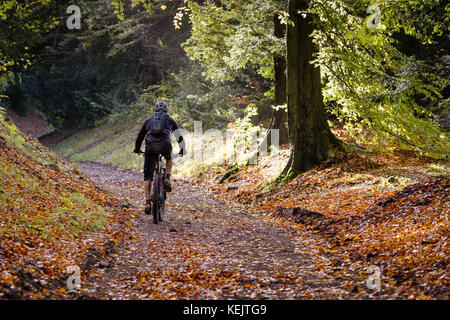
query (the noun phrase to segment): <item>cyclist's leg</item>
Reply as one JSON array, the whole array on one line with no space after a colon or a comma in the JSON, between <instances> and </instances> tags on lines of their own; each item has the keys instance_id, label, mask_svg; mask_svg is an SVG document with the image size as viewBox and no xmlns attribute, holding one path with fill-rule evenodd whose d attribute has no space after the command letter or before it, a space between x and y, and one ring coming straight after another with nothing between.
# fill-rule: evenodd
<instances>
[{"instance_id":1,"label":"cyclist's leg","mask_svg":"<svg viewBox=\"0 0 450 320\"><path fill-rule=\"evenodd\" d=\"M144 192L146 201L146 213L148 212L147 211L151 211L151 193L153 178L153 176L156 165L157 158L158 154L156 154L151 150L150 146L146 146L145 158L144 163Z\"/></svg>"},{"instance_id":2,"label":"cyclist's leg","mask_svg":"<svg viewBox=\"0 0 450 320\"><path fill-rule=\"evenodd\" d=\"M171 158L170 160L166 160L166 171L168 175L169 176L170 176L172 171L173 165L173 161Z\"/></svg>"},{"instance_id":3,"label":"cyclist's leg","mask_svg":"<svg viewBox=\"0 0 450 320\"><path fill-rule=\"evenodd\" d=\"M172 188L171 186L170 179L173 166L173 161L171 156L172 154L172 147L171 143L167 143L162 146L161 153L166 160L166 174L164 182L164 186L166 191L170 192Z\"/></svg>"},{"instance_id":4,"label":"cyclist's leg","mask_svg":"<svg viewBox=\"0 0 450 320\"><path fill-rule=\"evenodd\" d=\"M146 202L150 201L151 192L152 186L152 180L144 180L144 191Z\"/></svg>"}]
</instances>

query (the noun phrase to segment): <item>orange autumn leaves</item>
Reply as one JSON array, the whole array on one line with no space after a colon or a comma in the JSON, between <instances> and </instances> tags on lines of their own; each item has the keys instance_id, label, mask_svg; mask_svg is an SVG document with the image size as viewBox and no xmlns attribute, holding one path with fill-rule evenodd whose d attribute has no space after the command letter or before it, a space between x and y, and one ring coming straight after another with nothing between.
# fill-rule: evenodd
<instances>
[{"instance_id":1,"label":"orange autumn leaves","mask_svg":"<svg viewBox=\"0 0 450 320\"><path fill-rule=\"evenodd\" d=\"M0 298L13 299L31 298L35 299L46 298L67 298L65 278L67 266L81 264L85 258L88 248L101 245L108 239L119 241L130 232L129 214L118 205L116 200L101 192L82 175L74 173L68 163L60 162L49 165L42 163L22 150L17 148L4 137L0 137L0 262ZM39 154L48 159L57 159L52 153L32 138L23 135L26 150L38 150ZM112 225L120 225L120 230L108 227Z\"/></svg>"},{"instance_id":2,"label":"orange autumn leaves","mask_svg":"<svg viewBox=\"0 0 450 320\"><path fill-rule=\"evenodd\" d=\"M212 169L200 183L208 185L216 197L246 204L250 211L275 215L282 211L287 213L282 216L292 220L285 225L294 228L295 213L293 207L312 211L311 218L302 221L298 227L311 230L323 239L323 252L327 253L335 266L350 265L356 270L363 270L370 265L377 265L382 269L385 291L404 298L441 298L445 296L450 280L450 272L447 261L450 253L448 249L450 201L450 180L443 170L435 172L433 168L448 167L448 163L422 159L403 153L388 154L373 153L365 156L354 154L342 154L314 169L300 175L284 187L262 192L261 188L277 175L278 170L269 169L282 166L286 158L263 159L259 165L246 167L232 180L220 185L213 179L220 171ZM339 272L328 269L338 277L347 278L349 286L365 278L354 272L343 272L344 267L338 267Z\"/></svg>"}]
</instances>

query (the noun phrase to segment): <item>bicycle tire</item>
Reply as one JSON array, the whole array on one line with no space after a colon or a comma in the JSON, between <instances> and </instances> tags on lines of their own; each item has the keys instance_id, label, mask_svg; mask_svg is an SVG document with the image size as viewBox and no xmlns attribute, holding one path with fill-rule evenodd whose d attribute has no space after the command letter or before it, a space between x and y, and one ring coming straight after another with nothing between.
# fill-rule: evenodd
<instances>
[{"instance_id":1,"label":"bicycle tire","mask_svg":"<svg viewBox=\"0 0 450 320\"><path fill-rule=\"evenodd\" d=\"M166 198L164 184L165 175L165 171L166 169L162 166L162 162L161 165L159 167L159 175L160 179L159 190L159 198L160 202L159 209L159 221L162 223L165 212L165 202Z\"/></svg>"},{"instance_id":2,"label":"bicycle tire","mask_svg":"<svg viewBox=\"0 0 450 320\"><path fill-rule=\"evenodd\" d=\"M165 212L165 190L164 192L163 187L161 187L160 203L159 210L159 220L157 221L162 222L163 220L163 219Z\"/></svg>"},{"instance_id":3,"label":"bicycle tire","mask_svg":"<svg viewBox=\"0 0 450 320\"><path fill-rule=\"evenodd\" d=\"M156 224L163 221L163 217L165 212L165 205L166 195L163 184L163 180L165 175L165 169L163 165L161 156L160 154L159 158L155 174L154 173L153 188L152 200L153 206L152 205L153 222Z\"/></svg>"},{"instance_id":4,"label":"bicycle tire","mask_svg":"<svg viewBox=\"0 0 450 320\"><path fill-rule=\"evenodd\" d=\"M153 223L157 224L159 220L159 215L160 207L159 209L160 204L159 197L159 189L160 181L159 174L155 174L153 182L153 192L152 199L153 207L152 205Z\"/></svg>"}]
</instances>

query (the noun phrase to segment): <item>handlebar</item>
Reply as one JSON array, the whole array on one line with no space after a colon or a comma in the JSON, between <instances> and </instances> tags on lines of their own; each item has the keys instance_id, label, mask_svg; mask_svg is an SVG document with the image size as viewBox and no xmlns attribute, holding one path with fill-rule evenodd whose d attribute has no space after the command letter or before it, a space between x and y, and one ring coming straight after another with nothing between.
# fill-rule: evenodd
<instances>
[{"instance_id":1,"label":"handlebar","mask_svg":"<svg viewBox=\"0 0 450 320\"><path fill-rule=\"evenodd\" d=\"M177 158L182 157L184 156L184 152L182 153L180 152L185 150L183 149L181 149L179 153L172 153L172 159L176 159ZM137 155L144 156L145 154L145 152L139 151L141 152L136 152Z\"/></svg>"}]
</instances>

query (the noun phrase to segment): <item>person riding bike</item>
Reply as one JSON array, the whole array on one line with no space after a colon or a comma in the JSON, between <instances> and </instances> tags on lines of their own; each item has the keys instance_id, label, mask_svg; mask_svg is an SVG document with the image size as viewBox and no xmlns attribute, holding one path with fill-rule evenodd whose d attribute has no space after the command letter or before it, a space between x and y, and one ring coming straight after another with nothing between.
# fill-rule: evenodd
<instances>
[{"instance_id":1,"label":"person riding bike","mask_svg":"<svg viewBox=\"0 0 450 320\"><path fill-rule=\"evenodd\" d=\"M167 114L169 108L166 102L162 101L158 101L154 107L155 113L145 121L136 139L134 153L143 153L140 148L145 137L146 145L145 145L144 178L144 190L146 201L145 214L151 214L151 191L154 171L160 154L166 159L166 176L164 180L164 188L167 192L171 192L172 188L170 182L170 178L173 166L171 138L171 133L179 128L178 124ZM182 157L183 149L180 144L184 138L180 135L178 142L180 146L180 154Z\"/></svg>"}]
</instances>

